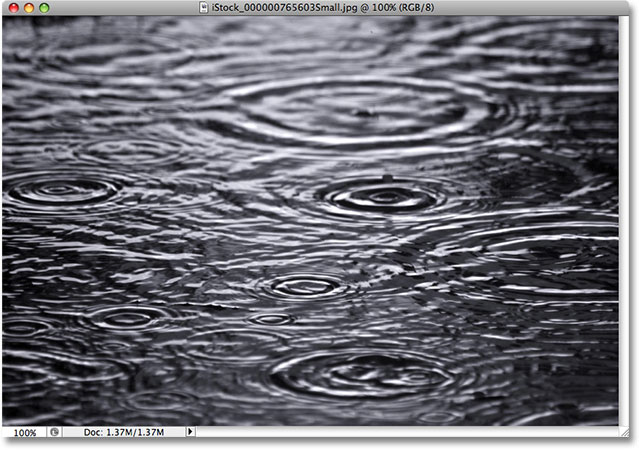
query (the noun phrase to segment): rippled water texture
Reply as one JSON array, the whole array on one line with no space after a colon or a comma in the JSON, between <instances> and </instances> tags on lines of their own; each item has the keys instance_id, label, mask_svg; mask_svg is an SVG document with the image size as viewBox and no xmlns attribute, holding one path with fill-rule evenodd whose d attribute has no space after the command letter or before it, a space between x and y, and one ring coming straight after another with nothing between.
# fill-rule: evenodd
<instances>
[{"instance_id":1,"label":"rippled water texture","mask_svg":"<svg viewBox=\"0 0 639 450\"><path fill-rule=\"evenodd\" d=\"M417 18L257 17L4 18L3 79L3 337L4 425L617 425L618 263L617 21L606 17L440 17Z\"/></svg>"}]
</instances>

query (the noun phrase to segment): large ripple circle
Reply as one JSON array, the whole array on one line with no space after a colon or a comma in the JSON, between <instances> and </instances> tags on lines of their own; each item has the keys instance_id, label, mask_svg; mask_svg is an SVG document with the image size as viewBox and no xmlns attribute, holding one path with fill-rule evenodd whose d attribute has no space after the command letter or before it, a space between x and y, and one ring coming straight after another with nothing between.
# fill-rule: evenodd
<instances>
[{"instance_id":1,"label":"large ripple circle","mask_svg":"<svg viewBox=\"0 0 639 450\"><path fill-rule=\"evenodd\" d=\"M525 303L532 300L546 300L549 296L565 298L592 298L598 296L616 296L618 291L618 228L616 224L608 221L572 221L564 219L537 224L530 222L525 226L504 224L499 228L449 234L444 240L438 242L434 236L435 248L429 254L438 275L438 282L447 281L447 288L461 297L475 300L479 298L503 302L505 295Z\"/></svg>"},{"instance_id":2,"label":"large ripple circle","mask_svg":"<svg viewBox=\"0 0 639 450\"><path fill-rule=\"evenodd\" d=\"M26 316L16 316L3 319L2 328L2 333L5 339L13 339L20 340L51 332L54 329L55 323L42 317L33 317L24 315Z\"/></svg>"},{"instance_id":3,"label":"large ripple circle","mask_svg":"<svg viewBox=\"0 0 639 450\"><path fill-rule=\"evenodd\" d=\"M352 349L318 351L290 359L272 367L269 375L271 382L280 388L300 394L338 399L385 400L417 395L436 396L438 392L455 383L456 375L448 370L444 361L432 357L406 351L383 349L356 348Z\"/></svg>"},{"instance_id":4,"label":"large ripple circle","mask_svg":"<svg viewBox=\"0 0 639 450\"><path fill-rule=\"evenodd\" d=\"M293 141L308 144L378 146L444 138L469 131L483 124L483 131L487 127L502 126L513 113L501 99L493 98L484 91L445 80L433 80L405 77L363 76L345 76L341 77L318 77L266 82L230 89L226 92L246 115L246 119L233 124L241 129L242 135L283 142Z\"/></svg>"}]
</instances>

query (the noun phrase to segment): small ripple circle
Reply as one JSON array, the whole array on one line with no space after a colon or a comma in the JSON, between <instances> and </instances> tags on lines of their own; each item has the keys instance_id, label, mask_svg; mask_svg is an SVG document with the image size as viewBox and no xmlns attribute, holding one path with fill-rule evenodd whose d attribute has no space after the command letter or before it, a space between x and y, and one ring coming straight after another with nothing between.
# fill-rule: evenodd
<instances>
[{"instance_id":1,"label":"small ripple circle","mask_svg":"<svg viewBox=\"0 0 639 450\"><path fill-rule=\"evenodd\" d=\"M120 305L99 308L86 312L80 321L89 328L95 328L114 332L135 333L161 330L171 326L181 318L173 311L155 306L129 305L118 306Z\"/></svg>"},{"instance_id":2,"label":"small ripple circle","mask_svg":"<svg viewBox=\"0 0 639 450\"><path fill-rule=\"evenodd\" d=\"M345 180L321 189L316 193L319 199L333 207L348 211L348 210L383 214L409 214L415 211L439 205L446 201L436 184L430 184L407 178L395 178L390 175L378 178L362 178Z\"/></svg>"},{"instance_id":3,"label":"small ripple circle","mask_svg":"<svg viewBox=\"0 0 639 450\"><path fill-rule=\"evenodd\" d=\"M464 414L459 413L455 412L445 411L431 411L433 412L424 413L418 416L417 419L418 422L425 425L451 425L464 419Z\"/></svg>"},{"instance_id":4,"label":"small ripple circle","mask_svg":"<svg viewBox=\"0 0 639 450\"><path fill-rule=\"evenodd\" d=\"M325 274L303 273L295 273L278 277L264 282L262 288L263 292L270 297L278 300L293 301L333 300L342 297L350 291L350 287L346 285L338 278L334 276Z\"/></svg>"},{"instance_id":5,"label":"small ripple circle","mask_svg":"<svg viewBox=\"0 0 639 450\"><path fill-rule=\"evenodd\" d=\"M94 214L111 211L124 186L124 180L106 173L83 171L52 170L27 173L5 177L4 208L15 214L61 216Z\"/></svg>"},{"instance_id":6,"label":"small ripple circle","mask_svg":"<svg viewBox=\"0 0 639 450\"><path fill-rule=\"evenodd\" d=\"M100 202L106 200L114 195L120 189L117 185L100 180L88 178L70 178L62 178L21 183L10 190L10 194L14 199L27 203L46 205L48 206L67 205L73 206Z\"/></svg>"},{"instance_id":7,"label":"small ripple circle","mask_svg":"<svg viewBox=\"0 0 639 450\"><path fill-rule=\"evenodd\" d=\"M270 326L277 326L290 324L295 322L295 318L292 316L287 314L273 313L268 314L260 314L254 315L248 318L249 322L259 325Z\"/></svg>"}]
</instances>

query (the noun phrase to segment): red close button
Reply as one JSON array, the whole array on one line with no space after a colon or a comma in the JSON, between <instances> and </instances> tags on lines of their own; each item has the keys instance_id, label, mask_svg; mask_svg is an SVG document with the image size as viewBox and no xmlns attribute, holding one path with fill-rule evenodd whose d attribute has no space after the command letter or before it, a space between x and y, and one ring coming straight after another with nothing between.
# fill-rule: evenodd
<instances>
[{"instance_id":1,"label":"red close button","mask_svg":"<svg viewBox=\"0 0 639 450\"><path fill-rule=\"evenodd\" d=\"M19 11L19 5L16 3L11 3L9 6L9 10L11 13L15 13Z\"/></svg>"}]
</instances>

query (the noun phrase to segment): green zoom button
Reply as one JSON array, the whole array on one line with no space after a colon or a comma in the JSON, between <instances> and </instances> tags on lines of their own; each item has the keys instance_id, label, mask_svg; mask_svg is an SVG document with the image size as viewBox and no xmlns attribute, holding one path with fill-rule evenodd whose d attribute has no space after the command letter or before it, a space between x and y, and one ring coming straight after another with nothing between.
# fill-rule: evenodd
<instances>
[{"instance_id":1,"label":"green zoom button","mask_svg":"<svg viewBox=\"0 0 639 450\"><path fill-rule=\"evenodd\" d=\"M39 6L39 11L42 13L47 13L49 10L49 5L46 3L41 3Z\"/></svg>"}]
</instances>

